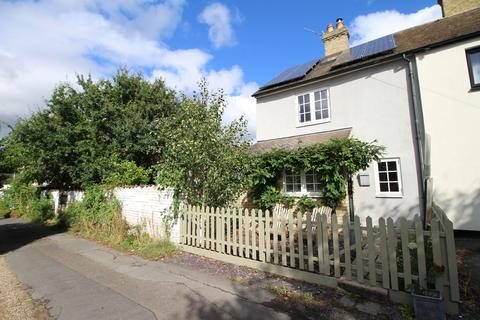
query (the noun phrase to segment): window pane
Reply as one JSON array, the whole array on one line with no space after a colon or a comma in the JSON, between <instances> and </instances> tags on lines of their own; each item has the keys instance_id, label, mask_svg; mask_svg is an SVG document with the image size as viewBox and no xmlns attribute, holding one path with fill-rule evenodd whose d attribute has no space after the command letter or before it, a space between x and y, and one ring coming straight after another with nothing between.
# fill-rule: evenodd
<instances>
[{"instance_id":1,"label":"window pane","mask_svg":"<svg viewBox=\"0 0 480 320\"><path fill-rule=\"evenodd\" d=\"M305 94L307 95L304 95L304 99L305 103L309 103L310 99L308 98L310 98L309 94Z\"/></svg>"},{"instance_id":2,"label":"window pane","mask_svg":"<svg viewBox=\"0 0 480 320\"><path fill-rule=\"evenodd\" d=\"M315 100L320 100L320 92L318 91L314 93L314 96Z\"/></svg>"},{"instance_id":3,"label":"window pane","mask_svg":"<svg viewBox=\"0 0 480 320\"><path fill-rule=\"evenodd\" d=\"M322 100L322 109L328 109L328 101L326 100Z\"/></svg>"},{"instance_id":4,"label":"window pane","mask_svg":"<svg viewBox=\"0 0 480 320\"><path fill-rule=\"evenodd\" d=\"M305 121L307 122L311 121L311 118L310 113L306 113L308 114L305 114Z\"/></svg>"},{"instance_id":5,"label":"window pane","mask_svg":"<svg viewBox=\"0 0 480 320\"><path fill-rule=\"evenodd\" d=\"M305 106L305 112L310 112L310 105L311 104L307 103L303 106Z\"/></svg>"},{"instance_id":6,"label":"window pane","mask_svg":"<svg viewBox=\"0 0 480 320\"><path fill-rule=\"evenodd\" d=\"M390 186L390 191L393 192L397 192L399 191L399 187L398 183L394 182L389 184Z\"/></svg>"},{"instance_id":7,"label":"window pane","mask_svg":"<svg viewBox=\"0 0 480 320\"><path fill-rule=\"evenodd\" d=\"M320 111L321 109L321 105L319 101L316 101L315 104L315 109L316 111Z\"/></svg>"},{"instance_id":8,"label":"window pane","mask_svg":"<svg viewBox=\"0 0 480 320\"><path fill-rule=\"evenodd\" d=\"M289 184L286 184L286 192L293 192L293 185Z\"/></svg>"},{"instance_id":9,"label":"window pane","mask_svg":"<svg viewBox=\"0 0 480 320\"><path fill-rule=\"evenodd\" d=\"M322 99L327 99L327 90L323 90L322 89L321 94Z\"/></svg>"},{"instance_id":10,"label":"window pane","mask_svg":"<svg viewBox=\"0 0 480 320\"><path fill-rule=\"evenodd\" d=\"M389 161L388 164L388 169L389 171L396 170L397 166L396 167L396 162L394 161Z\"/></svg>"},{"instance_id":11,"label":"window pane","mask_svg":"<svg viewBox=\"0 0 480 320\"><path fill-rule=\"evenodd\" d=\"M471 53L469 54L472 72L473 80L474 84L480 84L480 52L474 52L476 53Z\"/></svg>"},{"instance_id":12,"label":"window pane","mask_svg":"<svg viewBox=\"0 0 480 320\"><path fill-rule=\"evenodd\" d=\"M381 171L386 171L386 162L378 162L378 170Z\"/></svg>"},{"instance_id":13,"label":"window pane","mask_svg":"<svg viewBox=\"0 0 480 320\"><path fill-rule=\"evenodd\" d=\"M308 183L312 184L314 182L314 178L313 175L309 174L306 174L306 183Z\"/></svg>"},{"instance_id":14,"label":"window pane","mask_svg":"<svg viewBox=\"0 0 480 320\"><path fill-rule=\"evenodd\" d=\"M303 104L303 96L299 96L298 98L298 102L299 104Z\"/></svg>"},{"instance_id":15,"label":"window pane","mask_svg":"<svg viewBox=\"0 0 480 320\"><path fill-rule=\"evenodd\" d=\"M388 189L388 183L380 183L380 191L382 192L386 192L390 191Z\"/></svg>"},{"instance_id":16,"label":"window pane","mask_svg":"<svg viewBox=\"0 0 480 320\"><path fill-rule=\"evenodd\" d=\"M300 105L300 113L304 113L304 105Z\"/></svg>"},{"instance_id":17,"label":"window pane","mask_svg":"<svg viewBox=\"0 0 480 320\"><path fill-rule=\"evenodd\" d=\"M379 173L379 180L382 181L388 181L387 178L387 173Z\"/></svg>"},{"instance_id":18,"label":"window pane","mask_svg":"<svg viewBox=\"0 0 480 320\"><path fill-rule=\"evenodd\" d=\"M322 115L320 111L316 111L318 112L315 112L315 117L317 120L322 119Z\"/></svg>"},{"instance_id":19,"label":"window pane","mask_svg":"<svg viewBox=\"0 0 480 320\"><path fill-rule=\"evenodd\" d=\"M389 171L388 176L389 181L393 182L394 181L398 181L398 176L397 172L390 172Z\"/></svg>"},{"instance_id":20,"label":"window pane","mask_svg":"<svg viewBox=\"0 0 480 320\"><path fill-rule=\"evenodd\" d=\"M328 110L323 110L322 113L322 117L323 119L327 119L329 117L328 112Z\"/></svg>"},{"instance_id":21,"label":"window pane","mask_svg":"<svg viewBox=\"0 0 480 320\"><path fill-rule=\"evenodd\" d=\"M305 122L305 118L304 114L301 114L300 117L300 122Z\"/></svg>"}]
</instances>

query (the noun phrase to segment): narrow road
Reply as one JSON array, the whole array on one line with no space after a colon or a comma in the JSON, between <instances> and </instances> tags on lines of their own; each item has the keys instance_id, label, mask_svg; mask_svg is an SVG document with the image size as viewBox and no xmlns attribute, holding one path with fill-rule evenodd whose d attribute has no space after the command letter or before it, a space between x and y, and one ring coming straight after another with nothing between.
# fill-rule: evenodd
<instances>
[{"instance_id":1,"label":"narrow road","mask_svg":"<svg viewBox=\"0 0 480 320\"><path fill-rule=\"evenodd\" d=\"M32 298L45 301L52 316L58 319L240 319L289 319L288 315L275 311L267 306L274 296L264 290L248 288L222 278L174 265L160 262L151 262L135 256L128 255L54 229L50 229L15 219L0 219L0 255L5 255L8 266L23 284L31 289Z\"/></svg>"}]
</instances>

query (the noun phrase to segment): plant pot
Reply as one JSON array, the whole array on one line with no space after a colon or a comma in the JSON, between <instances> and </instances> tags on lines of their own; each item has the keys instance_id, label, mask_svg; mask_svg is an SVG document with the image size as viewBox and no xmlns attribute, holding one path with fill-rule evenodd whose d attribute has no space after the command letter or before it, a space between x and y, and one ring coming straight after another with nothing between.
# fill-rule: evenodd
<instances>
[{"instance_id":1,"label":"plant pot","mask_svg":"<svg viewBox=\"0 0 480 320\"><path fill-rule=\"evenodd\" d=\"M444 307L443 302L443 297L441 292L437 290L421 289L414 289L412 292L413 303L415 314L415 318L418 320L444 320L446 319Z\"/></svg>"}]
</instances>

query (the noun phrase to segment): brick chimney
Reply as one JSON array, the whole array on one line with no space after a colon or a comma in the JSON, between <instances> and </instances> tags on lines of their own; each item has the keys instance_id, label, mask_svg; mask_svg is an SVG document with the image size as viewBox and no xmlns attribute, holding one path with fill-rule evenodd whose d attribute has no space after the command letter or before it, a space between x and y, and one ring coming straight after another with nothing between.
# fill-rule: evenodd
<instances>
[{"instance_id":1,"label":"brick chimney","mask_svg":"<svg viewBox=\"0 0 480 320\"><path fill-rule=\"evenodd\" d=\"M348 28L344 25L342 17L336 20L336 26L334 29L333 25L329 24L326 31L322 37L322 41L324 42L324 46L325 56L328 56L332 54L338 53L344 50L349 48L349 32Z\"/></svg>"},{"instance_id":2,"label":"brick chimney","mask_svg":"<svg viewBox=\"0 0 480 320\"><path fill-rule=\"evenodd\" d=\"M438 4L442 7L442 11L443 17L447 17L465 12L476 8L480 7L480 0L438 0Z\"/></svg>"}]
</instances>

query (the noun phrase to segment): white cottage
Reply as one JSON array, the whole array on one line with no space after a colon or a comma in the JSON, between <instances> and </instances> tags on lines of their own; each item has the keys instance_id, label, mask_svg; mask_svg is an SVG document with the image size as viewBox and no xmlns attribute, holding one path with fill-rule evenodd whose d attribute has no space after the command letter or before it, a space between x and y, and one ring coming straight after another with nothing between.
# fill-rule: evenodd
<instances>
[{"instance_id":1,"label":"white cottage","mask_svg":"<svg viewBox=\"0 0 480 320\"><path fill-rule=\"evenodd\" d=\"M364 141L376 141L387 148L384 158L353 179L354 187L353 199L355 214L363 217L370 216L374 219L387 216L412 218L416 214L425 215L432 179L436 203L443 207L458 229L473 229L459 218L465 208L457 204L450 206L449 198L457 192L471 193L466 197L470 221L478 221L473 230L480 230L480 171L477 156L480 144L473 139L475 127L470 122L479 120L480 102L475 80L478 72L480 16L479 1L456 1L455 12L443 19L389 35L355 47L349 47L349 30L339 18L335 28L330 24L322 37L325 47L325 57L293 67L281 73L257 91L254 96L257 100L257 142L252 148L258 153L277 148L293 148L323 142L335 137L355 137ZM322 196L311 182L316 179L309 172L284 172L283 190L292 195ZM473 79L472 87L466 88L466 84L470 84L468 68ZM454 0L443 0L444 6ZM427 93L439 90L439 95ZM431 152L426 141L431 141ZM460 176L452 177L458 171ZM469 111L465 104L472 106Z\"/></svg>"}]
</instances>

